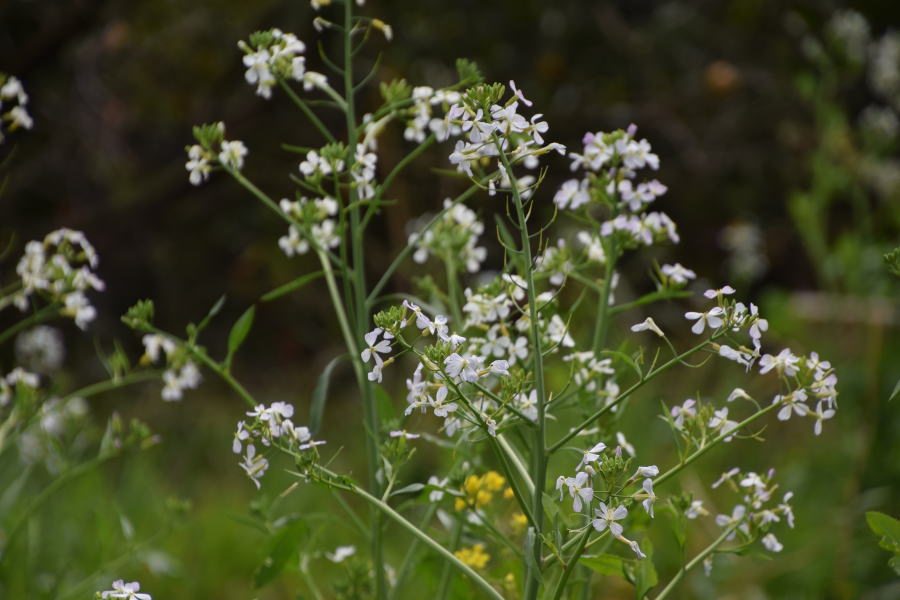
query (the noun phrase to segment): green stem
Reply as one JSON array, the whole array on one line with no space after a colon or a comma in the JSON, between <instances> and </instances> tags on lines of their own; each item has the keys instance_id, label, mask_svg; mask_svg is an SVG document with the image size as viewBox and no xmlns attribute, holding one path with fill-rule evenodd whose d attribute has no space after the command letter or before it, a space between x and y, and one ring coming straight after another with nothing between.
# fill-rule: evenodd
<instances>
[{"instance_id":1,"label":"green stem","mask_svg":"<svg viewBox=\"0 0 900 600\"><path fill-rule=\"evenodd\" d=\"M284 80L279 79L280 85L291 99L301 110L304 114L329 143L333 143L336 141L334 137L312 110L294 91Z\"/></svg>"},{"instance_id":2,"label":"green stem","mask_svg":"<svg viewBox=\"0 0 900 600\"><path fill-rule=\"evenodd\" d=\"M615 263L617 256L614 242L611 242L611 248L607 255L604 281L602 287L594 330L594 334L592 344L593 352L598 353L603 349L608 331L608 321L609 297L611 289L611 285Z\"/></svg>"},{"instance_id":3,"label":"green stem","mask_svg":"<svg viewBox=\"0 0 900 600\"><path fill-rule=\"evenodd\" d=\"M549 448L549 453L553 454L579 433L589 426L594 421L616 406L648 382L684 359L701 350L726 332L722 331L714 335L672 359L648 373L641 379L619 395L614 401L600 409L588 417L582 422Z\"/></svg>"},{"instance_id":4,"label":"green stem","mask_svg":"<svg viewBox=\"0 0 900 600\"><path fill-rule=\"evenodd\" d=\"M578 542L577 547L567 562L565 568L561 574L553 595L553 600L559 600L561 597L569 577L579 563L578 562L585 548L588 539L591 533L591 526L589 522L584 531L578 538Z\"/></svg>"},{"instance_id":5,"label":"green stem","mask_svg":"<svg viewBox=\"0 0 900 600\"><path fill-rule=\"evenodd\" d=\"M664 600L684 577L686 573L694 568L719 547L733 532L737 525L725 529L722 534L688 563L678 572L661 592L656 596L655 600Z\"/></svg>"},{"instance_id":6,"label":"green stem","mask_svg":"<svg viewBox=\"0 0 900 600\"><path fill-rule=\"evenodd\" d=\"M449 590L451 566L451 563L447 562L443 566L437 594L436 596L437 600L445 600ZM452 550L458 547L461 537L463 529L463 520L458 518L455 522L451 540L450 549Z\"/></svg>"},{"instance_id":7,"label":"green stem","mask_svg":"<svg viewBox=\"0 0 900 600\"><path fill-rule=\"evenodd\" d=\"M503 600L502 596L480 575L470 567L458 559L454 554L403 517L389 506L356 485L350 485L350 491L357 494L370 503L379 511L396 522L402 527L429 547L472 580L488 597L498 600Z\"/></svg>"},{"instance_id":8,"label":"green stem","mask_svg":"<svg viewBox=\"0 0 900 600\"><path fill-rule=\"evenodd\" d=\"M449 308L456 327L461 330L462 328L463 320L459 302L459 295L460 295L456 273L455 263L453 258L448 251L443 258L445 266L447 285L447 293Z\"/></svg>"},{"instance_id":9,"label":"green stem","mask_svg":"<svg viewBox=\"0 0 900 600\"><path fill-rule=\"evenodd\" d=\"M413 562L417 556L417 552L420 541L418 537L412 541L409 547L396 577L392 598L396 598L402 589L406 579L409 573L412 568ZM424 531L431 522L437 510L437 504L432 502L429 506L418 528L419 530Z\"/></svg>"},{"instance_id":10,"label":"green stem","mask_svg":"<svg viewBox=\"0 0 900 600\"><path fill-rule=\"evenodd\" d=\"M16 323L1 333L0 334L0 343L2 343L19 332L27 328L55 317L59 314L60 304L55 302L39 310L28 317Z\"/></svg>"},{"instance_id":11,"label":"green stem","mask_svg":"<svg viewBox=\"0 0 900 600\"><path fill-rule=\"evenodd\" d=\"M530 333L532 345L534 379L537 398L537 425L533 434L532 461L532 478L535 488L532 498L532 511L535 522L535 533L533 547L525 550L533 554L533 561L528 562L528 571L525 583L525 597L529 600L536 598L539 585L539 578L531 569L541 570L541 561L542 557L540 540L543 532L543 492L546 476L545 425L546 392L544 385L543 360L540 333L538 325L539 317L537 307L530 240L523 202L519 192L517 180L508 158L496 134L493 134L493 140L509 180L513 198L513 202L520 232L522 249L522 261L520 269L527 285L527 292L530 320Z\"/></svg>"},{"instance_id":12,"label":"green stem","mask_svg":"<svg viewBox=\"0 0 900 600\"><path fill-rule=\"evenodd\" d=\"M649 293L634 301L611 307L609 310L609 315L615 315L635 307L652 303L658 300L665 300L679 298L685 298L693 296L692 291L664 289Z\"/></svg>"},{"instance_id":13,"label":"green stem","mask_svg":"<svg viewBox=\"0 0 900 600\"><path fill-rule=\"evenodd\" d=\"M365 333L369 320L367 303L363 249L364 236L355 186L350 186L348 193L348 205L350 209L350 235L354 299L354 310L356 339L360 339ZM354 343L348 343L348 350L352 355L359 389L361 393L366 430L366 442L369 476L369 488L376 495L380 494L381 487L376 476L381 462L379 447L375 437L380 431L379 417L375 403L374 390L364 373L363 363ZM355 159L358 133L355 112L353 72L353 52L351 36L353 28L353 2L348 0L344 2L343 43L343 55L344 95L347 137L347 155L346 164L351 165ZM384 566L381 519L378 513L372 513L371 549L376 581L376 599L383 600L387 597L387 584ZM338 296L334 296L336 310L340 311Z\"/></svg>"}]
</instances>

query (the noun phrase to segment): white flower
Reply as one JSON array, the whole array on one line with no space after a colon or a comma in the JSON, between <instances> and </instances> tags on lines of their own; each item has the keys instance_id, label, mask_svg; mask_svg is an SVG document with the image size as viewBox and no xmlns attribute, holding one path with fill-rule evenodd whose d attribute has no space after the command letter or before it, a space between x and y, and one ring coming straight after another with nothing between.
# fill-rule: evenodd
<instances>
[{"instance_id":1,"label":"white flower","mask_svg":"<svg viewBox=\"0 0 900 600\"><path fill-rule=\"evenodd\" d=\"M364 362L368 362L370 358L374 358L374 362L378 365L384 364L379 354L387 354L392 350L388 338L378 341L378 337L382 334L383 330L379 327L364 335L365 342L367 346L361 353L361 357Z\"/></svg>"},{"instance_id":2,"label":"white flower","mask_svg":"<svg viewBox=\"0 0 900 600\"><path fill-rule=\"evenodd\" d=\"M784 348L776 357L769 354L764 354L760 360L760 373L764 374L774 369L780 373L789 377L795 375L798 370L797 365L799 362L799 357L795 356L788 348Z\"/></svg>"},{"instance_id":3,"label":"white flower","mask_svg":"<svg viewBox=\"0 0 900 600\"><path fill-rule=\"evenodd\" d=\"M137 582L126 583L121 579L112 582L112 590L101 592L100 596L102 599L113 598L117 598L129 600L151 600L151 595L146 593L140 593L140 584Z\"/></svg>"},{"instance_id":4,"label":"white flower","mask_svg":"<svg viewBox=\"0 0 900 600\"><path fill-rule=\"evenodd\" d=\"M604 503L600 501L598 509L595 509L596 518L592 521L593 527L599 532L604 531L608 527L611 533L615 536L621 535L623 531L622 525L616 522L625 518L628 513L627 509L623 504L616 507L609 507Z\"/></svg>"},{"instance_id":5,"label":"white flower","mask_svg":"<svg viewBox=\"0 0 900 600\"><path fill-rule=\"evenodd\" d=\"M715 489L724 482L727 481L731 482L732 478L740 472L740 471L736 466L728 471L723 473L718 480L710 486Z\"/></svg>"},{"instance_id":6,"label":"white flower","mask_svg":"<svg viewBox=\"0 0 900 600\"><path fill-rule=\"evenodd\" d=\"M454 352L445 359L445 363L447 374L453 378L457 378L467 382L475 382L478 378L478 370L484 360L478 356L462 356Z\"/></svg>"},{"instance_id":7,"label":"white flower","mask_svg":"<svg viewBox=\"0 0 900 600\"><path fill-rule=\"evenodd\" d=\"M665 337L665 335L652 318L648 317L642 322L634 325L630 328L633 332L637 332L649 330L655 333L660 337Z\"/></svg>"},{"instance_id":8,"label":"white flower","mask_svg":"<svg viewBox=\"0 0 900 600\"><path fill-rule=\"evenodd\" d=\"M747 400L753 399L741 388L735 388L729 395L726 400L727 402L731 402L738 398L749 399Z\"/></svg>"},{"instance_id":9,"label":"white flower","mask_svg":"<svg viewBox=\"0 0 900 600\"><path fill-rule=\"evenodd\" d=\"M732 348L728 345L722 344L719 348L719 355L723 357L738 363L748 368L752 365L753 356L749 353Z\"/></svg>"},{"instance_id":10,"label":"white flower","mask_svg":"<svg viewBox=\"0 0 900 600\"><path fill-rule=\"evenodd\" d=\"M232 449L235 454L240 454L242 450L242 442L246 440L250 437L250 433L244 427L245 423L243 420L238 422L236 431L234 435L234 439Z\"/></svg>"},{"instance_id":11,"label":"white flower","mask_svg":"<svg viewBox=\"0 0 900 600\"><path fill-rule=\"evenodd\" d=\"M331 561L335 563L339 563L356 553L356 548L351 545L346 545L344 546L338 546L333 553L326 553L326 557Z\"/></svg>"},{"instance_id":12,"label":"white flower","mask_svg":"<svg viewBox=\"0 0 900 600\"><path fill-rule=\"evenodd\" d=\"M724 322L721 317L725 311L720 307L715 307L710 310L702 313L693 311L685 313L685 318L689 320L696 320L696 323L692 326L691 331L696 334L702 334L707 323L712 330L717 329L722 326Z\"/></svg>"},{"instance_id":13,"label":"white flower","mask_svg":"<svg viewBox=\"0 0 900 600\"><path fill-rule=\"evenodd\" d=\"M237 170L243 169L244 159L248 152L246 146L240 141L222 141L221 148L218 158L222 164Z\"/></svg>"},{"instance_id":14,"label":"white flower","mask_svg":"<svg viewBox=\"0 0 900 600\"><path fill-rule=\"evenodd\" d=\"M823 403L821 400L817 405L813 415L816 420L814 427L814 434L818 436L822 431L822 425L823 421L833 418L836 411L830 408L823 410Z\"/></svg>"},{"instance_id":15,"label":"white flower","mask_svg":"<svg viewBox=\"0 0 900 600\"><path fill-rule=\"evenodd\" d=\"M696 278L696 273L693 271L684 267L679 262L674 265L665 264L661 268L662 273L674 283L682 285L687 283L688 281Z\"/></svg>"},{"instance_id":16,"label":"white flower","mask_svg":"<svg viewBox=\"0 0 900 600\"><path fill-rule=\"evenodd\" d=\"M709 421L708 426L721 435L725 435L727 436L723 438L725 442L729 442L733 439L733 435L726 435L732 432L738 427L738 423L727 419L728 413L728 407L723 407L723 408L714 412L714 416Z\"/></svg>"},{"instance_id":17,"label":"white flower","mask_svg":"<svg viewBox=\"0 0 900 600\"><path fill-rule=\"evenodd\" d=\"M772 533L768 533L762 538L762 542L768 551L776 553L779 552L783 549L783 546Z\"/></svg>"},{"instance_id":18,"label":"white flower","mask_svg":"<svg viewBox=\"0 0 900 600\"><path fill-rule=\"evenodd\" d=\"M261 455L256 456L256 450L254 444L248 444L246 450L244 460L240 465L259 490L261 485L259 480L264 474L268 468L269 464L267 459Z\"/></svg>"},{"instance_id":19,"label":"white flower","mask_svg":"<svg viewBox=\"0 0 900 600\"><path fill-rule=\"evenodd\" d=\"M517 88L515 82L511 79L509 83L512 92L514 96L520 100L524 104L529 107L530 107L534 104L525 98L523 92Z\"/></svg>"},{"instance_id":20,"label":"white flower","mask_svg":"<svg viewBox=\"0 0 900 600\"><path fill-rule=\"evenodd\" d=\"M440 488L444 488L448 484L448 479L440 479L435 476L430 476L427 482L428 485ZM438 489L430 491L429 495L429 502L437 502L443 499L445 493L443 489Z\"/></svg>"},{"instance_id":21,"label":"white flower","mask_svg":"<svg viewBox=\"0 0 900 600\"><path fill-rule=\"evenodd\" d=\"M806 416L809 412L809 408L805 403L807 399L807 394L805 390L801 388L787 395L776 395L772 403L775 404L784 404L777 414L777 418L782 421L787 421L793 413L801 417Z\"/></svg>"},{"instance_id":22,"label":"white flower","mask_svg":"<svg viewBox=\"0 0 900 600\"><path fill-rule=\"evenodd\" d=\"M704 292L704 297L711 299L723 296L724 295L729 295L734 294L736 290L729 285L727 285L722 288L718 289L709 289Z\"/></svg>"},{"instance_id":23,"label":"white flower","mask_svg":"<svg viewBox=\"0 0 900 600\"><path fill-rule=\"evenodd\" d=\"M685 400L681 406L675 406L671 408L670 413L674 420L675 427L680 430L684 427L684 421L686 417L692 417L697 414L696 407L696 401L690 398Z\"/></svg>"},{"instance_id":24,"label":"white flower","mask_svg":"<svg viewBox=\"0 0 900 600\"><path fill-rule=\"evenodd\" d=\"M509 375L509 362L505 360L494 360L490 365L490 372L500 375Z\"/></svg>"},{"instance_id":25,"label":"white flower","mask_svg":"<svg viewBox=\"0 0 900 600\"><path fill-rule=\"evenodd\" d=\"M189 171L189 179L191 184L197 186L209 178L211 167L208 154L200 145L193 145L188 148L188 160L184 167Z\"/></svg>"},{"instance_id":26,"label":"white flower","mask_svg":"<svg viewBox=\"0 0 900 600\"><path fill-rule=\"evenodd\" d=\"M587 450L583 451L583 455L582 459L579 464L579 468L582 465L586 465L593 462L597 462L599 459L599 453L606 449L606 444L601 442L595 445L591 448Z\"/></svg>"},{"instance_id":27,"label":"white flower","mask_svg":"<svg viewBox=\"0 0 900 600\"><path fill-rule=\"evenodd\" d=\"M376 362L373 366L372 371L367 374L367 379L372 382L381 383L383 379L383 363Z\"/></svg>"},{"instance_id":28,"label":"white flower","mask_svg":"<svg viewBox=\"0 0 900 600\"><path fill-rule=\"evenodd\" d=\"M709 514L707 510L703 506L702 501L698 500L693 500L690 506L685 510L685 516L689 519L695 519L699 516L704 515L704 516Z\"/></svg>"},{"instance_id":29,"label":"white flower","mask_svg":"<svg viewBox=\"0 0 900 600\"><path fill-rule=\"evenodd\" d=\"M589 505L593 497L593 490L590 486L589 477L588 473L582 471L576 474L574 478L570 477L565 479L565 484L569 487L569 492L573 499L573 510L580 513L582 509L582 501Z\"/></svg>"},{"instance_id":30,"label":"white flower","mask_svg":"<svg viewBox=\"0 0 900 600\"><path fill-rule=\"evenodd\" d=\"M401 437L408 440L420 438L420 434L411 433L404 430L394 430L389 432L389 436L392 438L396 438Z\"/></svg>"},{"instance_id":31,"label":"white flower","mask_svg":"<svg viewBox=\"0 0 900 600\"><path fill-rule=\"evenodd\" d=\"M617 443L620 448L628 454L633 457L635 456L635 450L633 446L629 443L622 432L617 432L616 435Z\"/></svg>"},{"instance_id":32,"label":"white flower","mask_svg":"<svg viewBox=\"0 0 900 600\"><path fill-rule=\"evenodd\" d=\"M735 506L731 515L717 515L715 520L716 524L722 527L734 527L735 529L744 522L746 511L745 506L739 504ZM735 537L736 531L734 530L725 538L730 541Z\"/></svg>"},{"instance_id":33,"label":"white flower","mask_svg":"<svg viewBox=\"0 0 900 600\"><path fill-rule=\"evenodd\" d=\"M632 477L634 479L640 477L656 477L659 473L659 468L655 465L648 466L639 466L636 472Z\"/></svg>"},{"instance_id":34,"label":"white flower","mask_svg":"<svg viewBox=\"0 0 900 600\"><path fill-rule=\"evenodd\" d=\"M643 481L644 493L635 494L635 498L639 499L643 498L642 505L646 512L654 519L654 514L653 505L656 499L656 496L653 489L653 483L652 479L648 478Z\"/></svg>"},{"instance_id":35,"label":"white flower","mask_svg":"<svg viewBox=\"0 0 900 600\"><path fill-rule=\"evenodd\" d=\"M587 190L588 179L582 180L573 179L565 181L554 196L553 200L557 207L561 210L569 209L574 210L590 201L590 196Z\"/></svg>"}]
</instances>

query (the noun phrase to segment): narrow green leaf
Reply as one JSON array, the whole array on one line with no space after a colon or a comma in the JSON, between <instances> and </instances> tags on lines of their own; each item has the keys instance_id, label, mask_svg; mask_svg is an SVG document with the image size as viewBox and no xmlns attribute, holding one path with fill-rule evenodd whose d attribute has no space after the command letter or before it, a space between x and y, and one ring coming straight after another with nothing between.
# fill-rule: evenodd
<instances>
[{"instance_id":1,"label":"narrow green leaf","mask_svg":"<svg viewBox=\"0 0 900 600\"><path fill-rule=\"evenodd\" d=\"M340 355L330 361L320 375L313 393L310 410L309 425L310 431L313 436L317 435L321 427L332 373L338 364L346 355Z\"/></svg>"},{"instance_id":2,"label":"narrow green leaf","mask_svg":"<svg viewBox=\"0 0 900 600\"><path fill-rule=\"evenodd\" d=\"M535 560L533 551L534 545L539 543L535 534L535 531L533 527L528 527L526 535L526 539L524 556L530 572L534 575L535 580L540 584L543 585L543 578L541 571Z\"/></svg>"},{"instance_id":3,"label":"narrow green leaf","mask_svg":"<svg viewBox=\"0 0 900 600\"><path fill-rule=\"evenodd\" d=\"M890 401L892 401L899 393L900 395L900 380L899 378L893 390L888 399Z\"/></svg>"},{"instance_id":4,"label":"narrow green leaf","mask_svg":"<svg viewBox=\"0 0 900 600\"><path fill-rule=\"evenodd\" d=\"M219 313L225 302L226 296L223 294L214 304L204 318L197 327L196 332L200 332L207 327L211 320Z\"/></svg>"},{"instance_id":5,"label":"narrow green leaf","mask_svg":"<svg viewBox=\"0 0 900 600\"><path fill-rule=\"evenodd\" d=\"M381 386L375 386L375 396L378 413L382 421L390 421L396 419L396 414L391 397Z\"/></svg>"},{"instance_id":6,"label":"narrow green leaf","mask_svg":"<svg viewBox=\"0 0 900 600\"><path fill-rule=\"evenodd\" d=\"M225 362L229 367L233 356L240 346L245 340L252 326L255 314L255 305L247 309L235 323L230 332L228 342L228 354Z\"/></svg>"},{"instance_id":7,"label":"narrow green leaf","mask_svg":"<svg viewBox=\"0 0 900 600\"><path fill-rule=\"evenodd\" d=\"M580 562L594 571L603 575L620 576L624 576L624 561L621 557L609 554L603 554L595 556L581 556Z\"/></svg>"},{"instance_id":8,"label":"narrow green leaf","mask_svg":"<svg viewBox=\"0 0 900 600\"><path fill-rule=\"evenodd\" d=\"M419 492L425 488L425 484L419 483L413 483L402 488L395 490L391 493L391 496L406 494L415 493Z\"/></svg>"},{"instance_id":9,"label":"narrow green leaf","mask_svg":"<svg viewBox=\"0 0 900 600\"><path fill-rule=\"evenodd\" d=\"M317 271L312 273L307 274L280 286L268 292L261 297L261 302L269 302L277 299L289 293L298 289L308 283L324 275L324 271Z\"/></svg>"},{"instance_id":10,"label":"narrow green leaf","mask_svg":"<svg viewBox=\"0 0 900 600\"><path fill-rule=\"evenodd\" d=\"M306 532L306 525L301 520L292 520L283 527L271 538L266 555L254 574L254 586L258 589L269 583L282 572L287 564L298 552L300 539Z\"/></svg>"},{"instance_id":11,"label":"narrow green leaf","mask_svg":"<svg viewBox=\"0 0 900 600\"><path fill-rule=\"evenodd\" d=\"M635 570L635 578L636 596L637 600L642 600L651 589L658 584L658 576L652 558L652 552L653 548L649 539L645 538L641 543L642 550L648 557L636 561Z\"/></svg>"}]
</instances>

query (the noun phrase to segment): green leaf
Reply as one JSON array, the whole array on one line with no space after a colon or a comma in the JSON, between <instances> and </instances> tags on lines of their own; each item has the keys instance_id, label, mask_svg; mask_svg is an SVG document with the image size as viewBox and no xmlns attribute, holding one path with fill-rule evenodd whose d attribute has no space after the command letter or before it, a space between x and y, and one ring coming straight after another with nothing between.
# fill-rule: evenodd
<instances>
[{"instance_id":1,"label":"green leaf","mask_svg":"<svg viewBox=\"0 0 900 600\"><path fill-rule=\"evenodd\" d=\"M645 538L641 543L642 550L648 557L636 561L635 570L635 578L636 596L637 600L643 599L649 590L658 584L658 577L652 559L652 545L649 539Z\"/></svg>"},{"instance_id":2,"label":"green leaf","mask_svg":"<svg viewBox=\"0 0 900 600\"><path fill-rule=\"evenodd\" d=\"M391 493L391 496L413 493L417 493L425 488L425 484L419 483L413 483L402 488L395 490Z\"/></svg>"},{"instance_id":3,"label":"green leaf","mask_svg":"<svg viewBox=\"0 0 900 600\"><path fill-rule=\"evenodd\" d=\"M308 283L324 275L324 271L317 271L312 273L307 274L280 286L268 292L261 297L261 302L269 302L277 299L289 293L298 289Z\"/></svg>"},{"instance_id":4,"label":"green leaf","mask_svg":"<svg viewBox=\"0 0 900 600\"><path fill-rule=\"evenodd\" d=\"M309 425L310 431L313 436L317 435L320 429L323 418L331 377L334 370L337 365L346 355L340 355L329 362L319 377L313 393L310 410Z\"/></svg>"},{"instance_id":5,"label":"green leaf","mask_svg":"<svg viewBox=\"0 0 900 600\"><path fill-rule=\"evenodd\" d=\"M270 540L265 557L254 574L254 587L258 589L269 583L282 572L288 563L298 552L300 539L306 532L306 526L302 521L294 519L283 526Z\"/></svg>"},{"instance_id":6,"label":"green leaf","mask_svg":"<svg viewBox=\"0 0 900 600\"><path fill-rule=\"evenodd\" d=\"M594 556L581 556L580 562L594 571L603 575L624 576L624 561L621 557L610 554L602 554Z\"/></svg>"},{"instance_id":7,"label":"green leaf","mask_svg":"<svg viewBox=\"0 0 900 600\"><path fill-rule=\"evenodd\" d=\"M389 394L380 386L375 386L375 396L378 413L382 421L396 420L396 413L394 409L393 402Z\"/></svg>"},{"instance_id":8,"label":"green leaf","mask_svg":"<svg viewBox=\"0 0 900 600\"><path fill-rule=\"evenodd\" d=\"M219 313L225 302L226 296L223 294L214 304L211 308L208 313L196 328L198 333L205 329L213 318Z\"/></svg>"},{"instance_id":9,"label":"green leaf","mask_svg":"<svg viewBox=\"0 0 900 600\"><path fill-rule=\"evenodd\" d=\"M894 518L884 513L876 511L867 511L865 514L867 523L872 531L877 535L891 538L900 542L900 520Z\"/></svg>"},{"instance_id":10,"label":"green leaf","mask_svg":"<svg viewBox=\"0 0 900 600\"><path fill-rule=\"evenodd\" d=\"M888 399L890 401L892 401L899 393L900 395L900 380L899 378L893 390Z\"/></svg>"},{"instance_id":11,"label":"green leaf","mask_svg":"<svg viewBox=\"0 0 900 600\"><path fill-rule=\"evenodd\" d=\"M889 560L888 564L894 571L900 577L900 555L895 555Z\"/></svg>"},{"instance_id":12,"label":"green leaf","mask_svg":"<svg viewBox=\"0 0 900 600\"><path fill-rule=\"evenodd\" d=\"M247 309L235 323L230 332L228 340L228 354L225 361L226 367L230 366L231 360L233 356L240 346L245 340L252 326L255 314L255 305Z\"/></svg>"},{"instance_id":13,"label":"green leaf","mask_svg":"<svg viewBox=\"0 0 900 600\"><path fill-rule=\"evenodd\" d=\"M538 566L535 560L533 551L534 545L539 543L535 534L534 528L529 526L527 530L524 556L530 572L532 573L535 579L539 584L543 585L543 579L540 568Z\"/></svg>"}]
</instances>

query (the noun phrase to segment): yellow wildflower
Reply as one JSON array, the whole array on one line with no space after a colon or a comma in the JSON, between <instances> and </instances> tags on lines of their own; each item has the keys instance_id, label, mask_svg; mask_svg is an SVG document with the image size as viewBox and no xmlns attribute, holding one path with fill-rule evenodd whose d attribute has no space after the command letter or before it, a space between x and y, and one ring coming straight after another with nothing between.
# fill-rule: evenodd
<instances>
[{"instance_id":1,"label":"yellow wildflower","mask_svg":"<svg viewBox=\"0 0 900 600\"><path fill-rule=\"evenodd\" d=\"M487 472L483 477L484 487L491 492L496 492L501 490L504 486L506 482L505 478L497 472L492 470Z\"/></svg>"},{"instance_id":2,"label":"yellow wildflower","mask_svg":"<svg viewBox=\"0 0 900 600\"><path fill-rule=\"evenodd\" d=\"M517 512L512 515L510 522L513 529L518 531L524 529L527 524L527 519L522 512Z\"/></svg>"},{"instance_id":3,"label":"yellow wildflower","mask_svg":"<svg viewBox=\"0 0 900 600\"><path fill-rule=\"evenodd\" d=\"M469 566L478 569L483 569L486 565L491 556L484 552L484 544L476 544L470 548L463 548L453 553L460 561Z\"/></svg>"},{"instance_id":4,"label":"yellow wildflower","mask_svg":"<svg viewBox=\"0 0 900 600\"><path fill-rule=\"evenodd\" d=\"M514 493L511 487L507 487L504 491L503 496L506 499L511 499L514 497Z\"/></svg>"}]
</instances>

